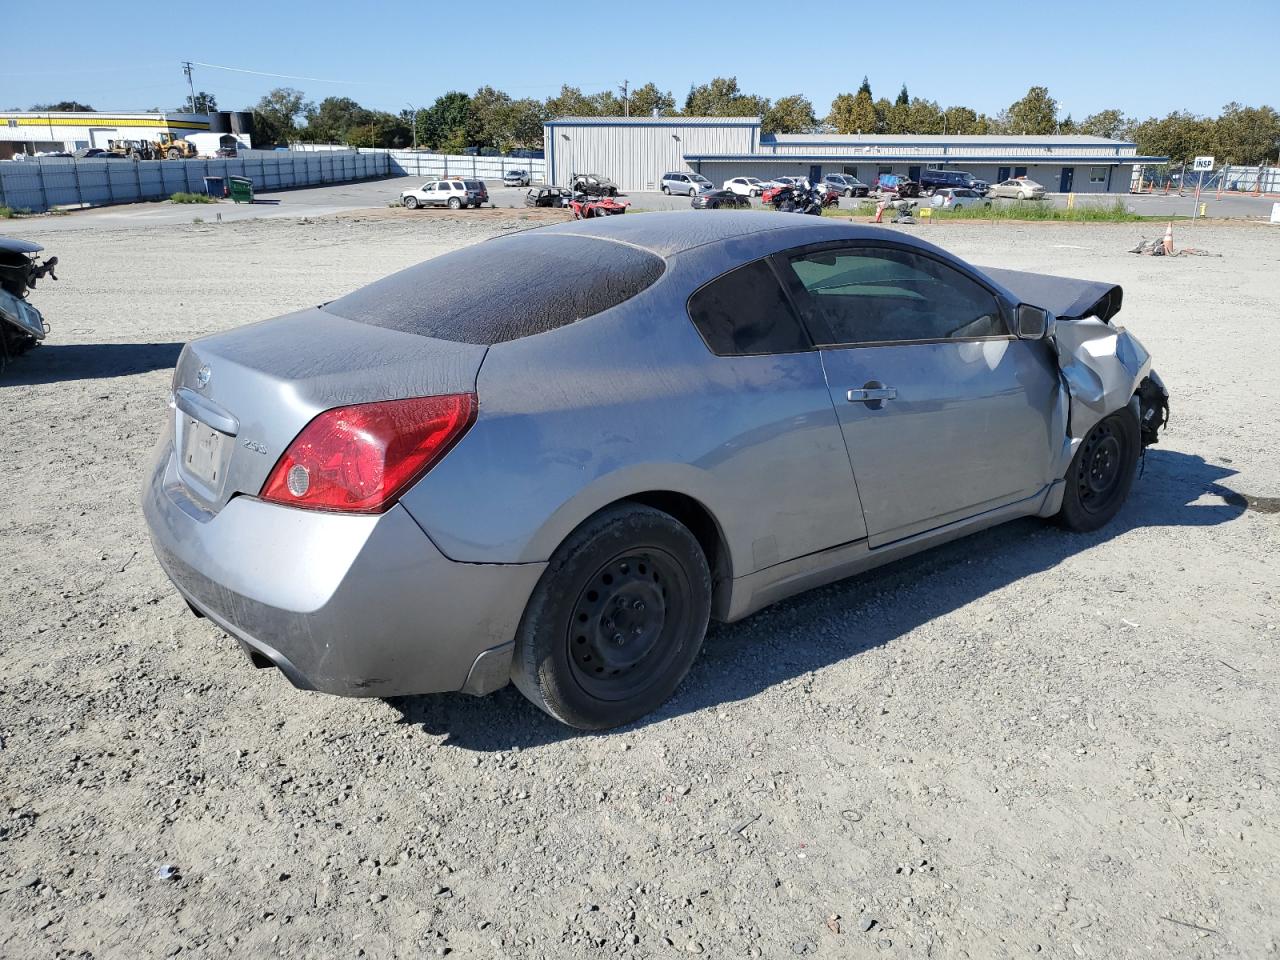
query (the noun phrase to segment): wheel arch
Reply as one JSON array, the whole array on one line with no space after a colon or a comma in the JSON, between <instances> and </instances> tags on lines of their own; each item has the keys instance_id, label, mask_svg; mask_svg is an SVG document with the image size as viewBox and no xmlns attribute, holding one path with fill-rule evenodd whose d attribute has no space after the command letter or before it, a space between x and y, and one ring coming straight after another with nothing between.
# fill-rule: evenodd
<instances>
[{"instance_id":1,"label":"wheel arch","mask_svg":"<svg viewBox=\"0 0 1280 960\"><path fill-rule=\"evenodd\" d=\"M644 506L667 513L689 529L703 551L712 577L712 616L718 620L727 615L733 578L732 555L724 532L712 509L701 500L688 494L669 489L655 488L630 492L599 504L559 537L552 552L571 537L580 528L603 511L630 504Z\"/></svg>"}]
</instances>

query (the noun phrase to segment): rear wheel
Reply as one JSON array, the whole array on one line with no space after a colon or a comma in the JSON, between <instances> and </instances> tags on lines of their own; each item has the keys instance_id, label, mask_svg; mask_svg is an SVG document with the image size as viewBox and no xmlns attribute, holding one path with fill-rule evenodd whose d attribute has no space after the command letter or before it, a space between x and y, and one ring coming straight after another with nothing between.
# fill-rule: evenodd
<instances>
[{"instance_id":1,"label":"rear wheel","mask_svg":"<svg viewBox=\"0 0 1280 960\"><path fill-rule=\"evenodd\" d=\"M552 717L579 729L604 729L628 723L654 710L669 698L697 656L709 621L711 582L706 559L693 533L668 514L645 506L625 504L606 509L587 521L557 549L532 596L519 628L513 662L513 680L523 694Z\"/></svg>"},{"instance_id":2,"label":"rear wheel","mask_svg":"<svg viewBox=\"0 0 1280 960\"><path fill-rule=\"evenodd\" d=\"M461 209L462 203L460 199L456 197L453 197L448 200L448 206L450 209L457 210Z\"/></svg>"},{"instance_id":3,"label":"rear wheel","mask_svg":"<svg viewBox=\"0 0 1280 960\"><path fill-rule=\"evenodd\" d=\"M412 196L404 197L404 206L409 209L417 209L419 205L419 202L417 198Z\"/></svg>"},{"instance_id":4,"label":"rear wheel","mask_svg":"<svg viewBox=\"0 0 1280 960\"><path fill-rule=\"evenodd\" d=\"M1134 478L1141 446L1138 424L1131 410L1126 408L1103 419L1088 432L1075 453L1066 476L1062 506L1055 519L1069 530L1084 532L1098 529L1110 521L1118 512L1127 497Z\"/></svg>"}]
</instances>

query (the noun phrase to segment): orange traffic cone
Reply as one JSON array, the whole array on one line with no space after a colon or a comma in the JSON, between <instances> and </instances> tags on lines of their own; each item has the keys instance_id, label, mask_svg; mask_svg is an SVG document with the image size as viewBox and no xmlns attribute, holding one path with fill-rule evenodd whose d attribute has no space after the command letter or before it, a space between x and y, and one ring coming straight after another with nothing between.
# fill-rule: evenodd
<instances>
[{"instance_id":1,"label":"orange traffic cone","mask_svg":"<svg viewBox=\"0 0 1280 960\"><path fill-rule=\"evenodd\" d=\"M875 223L882 223L882 217L886 204L882 198L877 204L875 217L873 221Z\"/></svg>"},{"instance_id":2,"label":"orange traffic cone","mask_svg":"<svg viewBox=\"0 0 1280 960\"><path fill-rule=\"evenodd\" d=\"M1165 255L1173 255L1174 249L1172 223L1169 221L1163 240L1163 247Z\"/></svg>"}]
</instances>

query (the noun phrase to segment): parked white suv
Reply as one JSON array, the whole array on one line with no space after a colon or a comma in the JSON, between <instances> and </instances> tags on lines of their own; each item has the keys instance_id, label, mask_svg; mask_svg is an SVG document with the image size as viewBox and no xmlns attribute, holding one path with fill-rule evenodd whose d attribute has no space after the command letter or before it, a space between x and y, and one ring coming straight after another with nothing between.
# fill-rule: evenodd
<instances>
[{"instance_id":1,"label":"parked white suv","mask_svg":"<svg viewBox=\"0 0 1280 960\"><path fill-rule=\"evenodd\" d=\"M736 177L724 181L722 188L742 196L760 196L767 185L762 181L753 177Z\"/></svg>"},{"instance_id":2,"label":"parked white suv","mask_svg":"<svg viewBox=\"0 0 1280 960\"><path fill-rule=\"evenodd\" d=\"M661 191L665 194L682 194L694 197L700 193L715 189L713 185L708 179L696 173L667 172L661 178Z\"/></svg>"},{"instance_id":3,"label":"parked white suv","mask_svg":"<svg viewBox=\"0 0 1280 960\"><path fill-rule=\"evenodd\" d=\"M451 179L425 182L421 187L403 191L401 195L402 204L409 209L415 209L421 206L446 206L455 210L470 206L478 208L489 199L484 181L475 180Z\"/></svg>"}]
</instances>

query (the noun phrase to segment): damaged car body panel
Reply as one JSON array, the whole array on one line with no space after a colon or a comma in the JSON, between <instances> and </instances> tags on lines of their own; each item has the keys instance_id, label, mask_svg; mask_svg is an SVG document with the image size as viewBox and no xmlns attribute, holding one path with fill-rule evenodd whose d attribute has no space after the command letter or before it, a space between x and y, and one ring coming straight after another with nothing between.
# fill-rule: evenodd
<instances>
[{"instance_id":1,"label":"damaged car body panel","mask_svg":"<svg viewBox=\"0 0 1280 960\"><path fill-rule=\"evenodd\" d=\"M1120 285L1002 269L984 268L986 274L1009 291L1017 299L1046 309L1055 317L1050 340L1058 356L1061 374L1070 399L1069 443L1065 453L1068 462L1082 438L1104 417L1135 402L1144 446L1158 442L1158 432L1168 421L1168 391L1153 369L1150 354L1133 334L1111 322L1121 308L1124 294Z\"/></svg>"}]
</instances>

